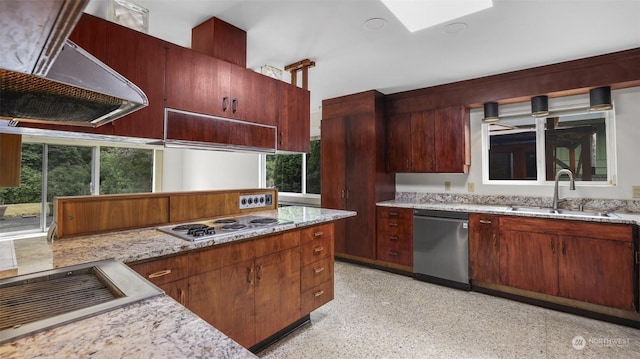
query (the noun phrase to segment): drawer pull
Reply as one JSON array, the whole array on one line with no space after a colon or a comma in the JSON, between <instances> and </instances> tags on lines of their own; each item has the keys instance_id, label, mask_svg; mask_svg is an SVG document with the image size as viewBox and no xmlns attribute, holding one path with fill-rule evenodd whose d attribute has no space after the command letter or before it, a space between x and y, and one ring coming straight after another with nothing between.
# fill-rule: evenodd
<instances>
[{"instance_id":1,"label":"drawer pull","mask_svg":"<svg viewBox=\"0 0 640 359\"><path fill-rule=\"evenodd\" d=\"M389 223L389 226L393 227L397 227L399 225L396 223Z\"/></svg>"},{"instance_id":2,"label":"drawer pull","mask_svg":"<svg viewBox=\"0 0 640 359\"><path fill-rule=\"evenodd\" d=\"M389 216L398 216L398 212L389 212Z\"/></svg>"},{"instance_id":3,"label":"drawer pull","mask_svg":"<svg viewBox=\"0 0 640 359\"><path fill-rule=\"evenodd\" d=\"M314 237L319 237L323 235L323 231L319 231L314 233Z\"/></svg>"},{"instance_id":4,"label":"drawer pull","mask_svg":"<svg viewBox=\"0 0 640 359\"><path fill-rule=\"evenodd\" d=\"M317 274L323 272L325 268L323 267L319 267L321 268L314 268L314 272Z\"/></svg>"},{"instance_id":5,"label":"drawer pull","mask_svg":"<svg viewBox=\"0 0 640 359\"><path fill-rule=\"evenodd\" d=\"M479 222L482 224L490 224L493 222L490 220L481 219Z\"/></svg>"},{"instance_id":6,"label":"drawer pull","mask_svg":"<svg viewBox=\"0 0 640 359\"><path fill-rule=\"evenodd\" d=\"M394 256L398 256L400 253L399 252L394 250L390 250L389 253L390 255Z\"/></svg>"},{"instance_id":7,"label":"drawer pull","mask_svg":"<svg viewBox=\"0 0 640 359\"><path fill-rule=\"evenodd\" d=\"M398 241L399 239L399 237L395 235L393 235L388 238L392 241Z\"/></svg>"},{"instance_id":8,"label":"drawer pull","mask_svg":"<svg viewBox=\"0 0 640 359\"><path fill-rule=\"evenodd\" d=\"M172 272L171 269L165 269L167 270L163 270L149 274L148 277L150 279L164 276L169 274Z\"/></svg>"},{"instance_id":9,"label":"drawer pull","mask_svg":"<svg viewBox=\"0 0 640 359\"><path fill-rule=\"evenodd\" d=\"M314 248L314 254L317 254L323 251L324 249L324 247L320 246L322 247L318 247Z\"/></svg>"},{"instance_id":10,"label":"drawer pull","mask_svg":"<svg viewBox=\"0 0 640 359\"><path fill-rule=\"evenodd\" d=\"M319 290L321 291L318 291L314 293L314 297L318 297L323 295L324 294L324 290Z\"/></svg>"}]
</instances>

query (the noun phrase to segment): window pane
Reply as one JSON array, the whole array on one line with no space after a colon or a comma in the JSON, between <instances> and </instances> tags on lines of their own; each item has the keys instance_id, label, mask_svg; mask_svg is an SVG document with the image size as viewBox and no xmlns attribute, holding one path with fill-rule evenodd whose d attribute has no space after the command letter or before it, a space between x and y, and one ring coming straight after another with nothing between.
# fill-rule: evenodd
<instances>
[{"instance_id":1,"label":"window pane","mask_svg":"<svg viewBox=\"0 0 640 359\"><path fill-rule=\"evenodd\" d=\"M153 174L153 150L115 147L100 147L100 194L114 194L133 193L152 192Z\"/></svg>"},{"instance_id":2,"label":"window pane","mask_svg":"<svg viewBox=\"0 0 640 359\"><path fill-rule=\"evenodd\" d=\"M267 187L276 187L281 192L302 193L302 154L295 154L287 155L280 154L276 155L266 155L266 183Z\"/></svg>"},{"instance_id":3,"label":"window pane","mask_svg":"<svg viewBox=\"0 0 640 359\"><path fill-rule=\"evenodd\" d=\"M584 114L547 118L545 122L545 147L546 179L553 182L555 175L560 169L570 169L576 180L585 181L607 181L607 151L605 119L603 113L586 113ZM561 180L569 180L566 176Z\"/></svg>"},{"instance_id":4,"label":"window pane","mask_svg":"<svg viewBox=\"0 0 640 359\"><path fill-rule=\"evenodd\" d=\"M306 155L306 192L313 194L321 194L321 174L320 170L321 166L320 161L320 140L312 140L310 143L310 153Z\"/></svg>"},{"instance_id":5,"label":"window pane","mask_svg":"<svg viewBox=\"0 0 640 359\"><path fill-rule=\"evenodd\" d=\"M42 164L43 144L29 144L23 143L22 148L20 182L20 186L15 188L0 188L0 234L5 234L9 232L18 231L40 229L40 218L42 211ZM52 221L52 215L49 211L47 219L47 225Z\"/></svg>"},{"instance_id":6,"label":"window pane","mask_svg":"<svg viewBox=\"0 0 640 359\"><path fill-rule=\"evenodd\" d=\"M535 119L529 117L509 120L503 120L498 123L489 125L489 180L535 180L537 175L536 142Z\"/></svg>"},{"instance_id":7,"label":"window pane","mask_svg":"<svg viewBox=\"0 0 640 359\"><path fill-rule=\"evenodd\" d=\"M49 145L48 148L47 201L50 202L53 197L64 196L91 195L91 177L92 147L55 145Z\"/></svg>"}]
</instances>

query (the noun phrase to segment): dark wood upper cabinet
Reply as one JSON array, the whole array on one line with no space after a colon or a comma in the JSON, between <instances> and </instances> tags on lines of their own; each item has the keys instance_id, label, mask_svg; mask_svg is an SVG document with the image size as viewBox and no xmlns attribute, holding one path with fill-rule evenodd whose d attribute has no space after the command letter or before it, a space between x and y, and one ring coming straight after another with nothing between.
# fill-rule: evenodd
<instances>
[{"instance_id":1,"label":"dark wood upper cabinet","mask_svg":"<svg viewBox=\"0 0 640 359\"><path fill-rule=\"evenodd\" d=\"M310 149L310 96L309 91L280 81L278 84L278 113L277 117L278 137L277 148L278 150L308 153Z\"/></svg>"},{"instance_id":2,"label":"dark wood upper cabinet","mask_svg":"<svg viewBox=\"0 0 640 359\"><path fill-rule=\"evenodd\" d=\"M387 168L389 172L447 173L467 173L470 165L470 151L469 114L467 109L463 107L450 107L450 108L393 114L389 115L387 123L387 153L388 159Z\"/></svg>"},{"instance_id":3,"label":"dark wood upper cabinet","mask_svg":"<svg viewBox=\"0 0 640 359\"><path fill-rule=\"evenodd\" d=\"M231 63L246 69L246 59L247 37L246 31L236 27L218 18L214 17L205 21L192 29L192 41L191 48L196 51Z\"/></svg>"}]
</instances>

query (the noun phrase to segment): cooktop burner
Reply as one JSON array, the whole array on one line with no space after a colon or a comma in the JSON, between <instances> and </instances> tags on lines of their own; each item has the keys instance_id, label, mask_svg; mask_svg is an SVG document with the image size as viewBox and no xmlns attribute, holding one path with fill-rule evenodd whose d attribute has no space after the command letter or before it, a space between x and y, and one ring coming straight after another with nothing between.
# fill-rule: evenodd
<instances>
[{"instance_id":1,"label":"cooktop burner","mask_svg":"<svg viewBox=\"0 0 640 359\"><path fill-rule=\"evenodd\" d=\"M172 225L159 227L158 230L165 232L186 240L193 241L198 241L219 238L224 236L233 235L253 229L258 230L274 226L288 224L292 223L292 221L268 217L249 215L201 221L193 223L189 223L178 225Z\"/></svg>"}]
</instances>

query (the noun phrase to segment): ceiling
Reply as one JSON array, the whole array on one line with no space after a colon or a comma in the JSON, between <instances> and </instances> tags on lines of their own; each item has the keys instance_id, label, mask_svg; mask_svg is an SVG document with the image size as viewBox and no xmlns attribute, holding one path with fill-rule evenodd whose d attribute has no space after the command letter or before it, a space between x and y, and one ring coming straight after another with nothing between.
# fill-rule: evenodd
<instances>
[{"instance_id":1,"label":"ceiling","mask_svg":"<svg viewBox=\"0 0 640 359\"><path fill-rule=\"evenodd\" d=\"M386 94L458 81L639 47L640 43L640 0L494 0L492 8L412 33L407 30L379 0L298 0L294 1L254 0L219 1L215 0L131 0L149 11L149 34L186 47L190 46L191 28L214 16L247 31L247 67L258 70L263 64L282 68L307 57L317 64L308 71L312 113L319 110L323 99L374 89ZM106 19L110 0L91 0L86 11ZM387 21L380 30L368 30L363 24L369 18L382 18ZM447 33L451 23L464 23L463 30L457 33ZM289 74L285 72L282 79L289 82Z\"/></svg>"}]
</instances>

